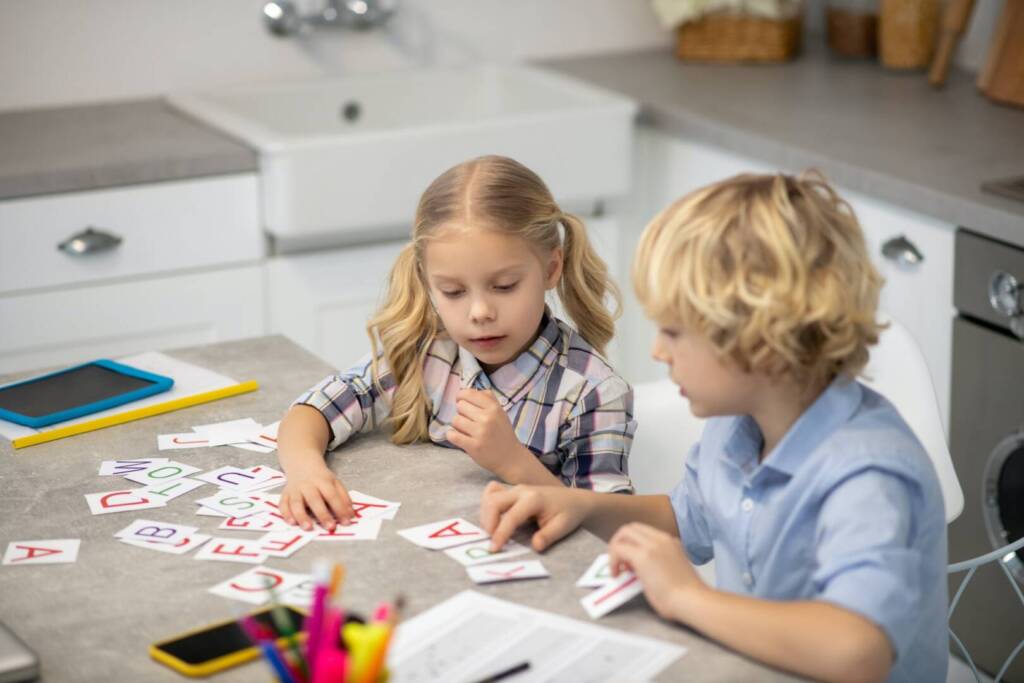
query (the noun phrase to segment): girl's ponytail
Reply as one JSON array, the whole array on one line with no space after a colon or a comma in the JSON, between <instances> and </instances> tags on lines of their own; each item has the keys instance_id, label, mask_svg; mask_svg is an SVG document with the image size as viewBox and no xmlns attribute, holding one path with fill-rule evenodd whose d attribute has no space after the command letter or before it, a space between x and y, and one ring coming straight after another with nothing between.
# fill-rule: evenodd
<instances>
[{"instance_id":1,"label":"girl's ponytail","mask_svg":"<svg viewBox=\"0 0 1024 683\"><path fill-rule=\"evenodd\" d=\"M558 293L563 305L583 338L601 354L605 352L605 347L614 335L614 321L621 311L621 302L618 289L609 276L607 266L593 248L587 236L586 229L581 220L572 214L562 213L559 219L564 228L563 248L564 254L563 273L558 286ZM610 297L615 306L612 313L605 306L606 296Z\"/></svg>"},{"instance_id":2,"label":"girl's ponytail","mask_svg":"<svg viewBox=\"0 0 1024 683\"><path fill-rule=\"evenodd\" d=\"M392 441L396 444L407 444L427 438L431 405L425 390L423 371L426 355L438 331L438 322L421 277L416 245L413 240L403 248L390 273L385 301L366 325L372 348L372 373L374 384L381 397L387 396L380 382L378 356L382 355L393 377L396 387L391 403L390 422L393 428Z\"/></svg>"}]
</instances>

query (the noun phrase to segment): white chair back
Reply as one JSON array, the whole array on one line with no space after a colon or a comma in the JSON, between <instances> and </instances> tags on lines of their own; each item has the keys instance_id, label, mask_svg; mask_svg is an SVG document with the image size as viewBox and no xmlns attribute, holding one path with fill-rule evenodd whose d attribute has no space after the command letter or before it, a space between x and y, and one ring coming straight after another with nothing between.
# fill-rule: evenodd
<instances>
[{"instance_id":1,"label":"white chair back","mask_svg":"<svg viewBox=\"0 0 1024 683\"><path fill-rule=\"evenodd\" d=\"M691 447L699 441L704 421L693 416L689 409L688 401L679 394L679 388L669 379L637 384L634 388L634 414L638 422L629 460L629 472L638 494L667 494L682 478L684 461Z\"/></svg>"}]
</instances>

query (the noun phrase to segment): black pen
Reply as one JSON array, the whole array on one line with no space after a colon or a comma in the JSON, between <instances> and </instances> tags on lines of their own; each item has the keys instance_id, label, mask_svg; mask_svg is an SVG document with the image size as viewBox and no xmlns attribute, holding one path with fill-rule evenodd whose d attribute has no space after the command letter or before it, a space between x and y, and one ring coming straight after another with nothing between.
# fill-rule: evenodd
<instances>
[{"instance_id":1,"label":"black pen","mask_svg":"<svg viewBox=\"0 0 1024 683\"><path fill-rule=\"evenodd\" d=\"M478 683L492 683L509 677L527 670L531 667L529 661L525 661L505 670L498 672L480 680Z\"/></svg>"}]
</instances>

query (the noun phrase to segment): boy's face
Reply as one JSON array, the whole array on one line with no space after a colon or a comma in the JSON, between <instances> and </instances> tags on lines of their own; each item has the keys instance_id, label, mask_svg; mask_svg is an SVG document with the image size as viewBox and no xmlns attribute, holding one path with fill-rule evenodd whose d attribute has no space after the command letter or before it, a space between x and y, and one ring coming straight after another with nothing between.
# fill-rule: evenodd
<instances>
[{"instance_id":1,"label":"boy's face","mask_svg":"<svg viewBox=\"0 0 1024 683\"><path fill-rule=\"evenodd\" d=\"M680 394L689 399L691 412L698 417L709 417L721 415L736 415L749 413L751 399L758 388L755 376L743 372L734 365L719 359L711 343L699 333L688 331L678 322L667 322L660 325L652 349L652 355L655 360L667 364L671 380L680 387Z\"/></svg>"},{"instance_id":2,"label":"boy's face","mask_svg":"<svg viewBox=\"0 0 1024 683\"><path fill-rule=\"evenodd\" d=\"M467 229L463 226L446 226L437 237L427 241L424 252L424 272L430 294L446 331L455 342L470 351L487 373L513 360L534 341L544 312L546 290L556 286L561 273L561 250L555 250L545 261L523 239L484 229Z\"/></svg>"}]
</instances>

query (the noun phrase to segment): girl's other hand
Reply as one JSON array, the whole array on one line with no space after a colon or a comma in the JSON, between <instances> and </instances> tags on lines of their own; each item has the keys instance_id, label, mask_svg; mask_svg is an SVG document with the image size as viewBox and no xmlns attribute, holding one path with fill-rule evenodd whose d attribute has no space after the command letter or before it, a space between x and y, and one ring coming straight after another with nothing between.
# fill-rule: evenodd
<instances>
[{"instance_id":1,"label":"girl's other hand","mask_svg":"<svg viewBox=\"0 0 1024 683\"><path fill-rule=\"evenodd\" d=\"M517 438L507 414L491 392L471 389L463 389L457 393L456 407L457 412L452 421L447 437L448 441L468 454L478 464L507 480L507 473L516 466L514 458L532 456Z\"/></svg>"},{"instance_id":2,"label":"girl's other hand","mask_svg":"<svg viewBox=\"0 0 1024 683\"><path fill-rule=\"evenodd\" d=\"M686 555L679 537L664 532L646 524L634 522L622 525L609 542L609 565L614 576L627 569L633 571L643 585L645 595L652 608L663 618L680 621L679 608L689 591L709 588L699 577Z\"/></svg>"},{"instance_id":3,"label":"girl's other hand","mask_svg":"<svg viewBox=\"0 0 1024 683\"><path fill-rule=\"evenodd\" d=\"M280 499L280 512L289 524L296 524L306 531L312 530L314 521L329 531L333 531L339 521L344 526L356 520L347 490L326 465L318 464L288 472L288 478Z\"/></svg>"}]
</instances>

